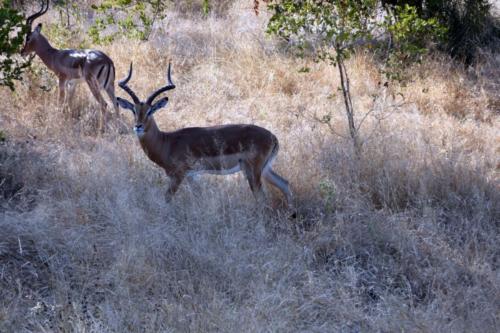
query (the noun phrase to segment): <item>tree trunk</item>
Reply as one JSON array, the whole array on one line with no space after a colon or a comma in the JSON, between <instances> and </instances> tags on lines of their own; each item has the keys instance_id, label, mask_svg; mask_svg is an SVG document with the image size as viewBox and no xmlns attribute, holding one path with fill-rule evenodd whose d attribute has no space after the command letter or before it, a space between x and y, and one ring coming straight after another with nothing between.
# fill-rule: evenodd
<instances>
[{"instance_id":1,"label":"tree trunk","mask_svg":"<svg viewBox=\"0 0 500 333\"><path fill-rule=\"evenodd\" d=\"M355 125L354 112L350 92L350 85L349 80L345 66L344 61L340 52L337 52L337 64L341 81L341 85L345 106L349 129L350 134L353 144L356 155L359 156L361 152L361 144L359 139L358 132Z\"/></svg>"}]
</instances>

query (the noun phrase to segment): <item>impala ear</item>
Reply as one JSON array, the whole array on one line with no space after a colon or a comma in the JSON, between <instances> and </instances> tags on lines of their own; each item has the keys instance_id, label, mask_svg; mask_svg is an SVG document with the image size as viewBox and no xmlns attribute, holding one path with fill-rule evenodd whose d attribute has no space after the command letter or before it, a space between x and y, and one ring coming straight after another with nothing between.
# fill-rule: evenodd
<instances>
[{"instance_id":1,"label":"impala ear","mask_svg":"<svg viewBox=\"0 0 500 333\"><path fill-rule=\"evenodd\" d=\"M42 29L42 23L40 23L36 26L35 31L38 33L40 33Z\"/></svg>"},{"instance_id":2,"label":"impala ear","mask_svg":"<svg viewBox=\"0 0 500 333\"><path fill-rule=\"evenodd\" d=\"M135 108L133 104L126 100L122 98L118 97L116 99L119 106L120 106L125 109L129 109L130 110L135 114Z\"/></svg>"},{"instance_id":3,"label":"impala ear","mask_svg":"<svg viewBox=\"0 0 500 333\"><path fill-rule=\"evenodd\" d=\"M152 115L153 114L158 110L166 106L168 102L168 97L164 97L158 101L152 106L151 107L148 112L148 116Z\"/></svg>"}]
</instances>

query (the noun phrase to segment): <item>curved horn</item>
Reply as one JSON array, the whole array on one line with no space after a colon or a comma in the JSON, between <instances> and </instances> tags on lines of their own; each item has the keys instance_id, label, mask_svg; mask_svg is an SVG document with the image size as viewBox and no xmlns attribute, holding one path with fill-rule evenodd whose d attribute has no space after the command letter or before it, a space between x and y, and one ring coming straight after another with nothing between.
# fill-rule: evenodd
<instances>
[{"instance_id":1,"label":"curved horn","mask_svg":"<svg viewBox=\"0 0 500 333\"><path fill-rule=\"evenodd\" d=\"M33 21L37 18L41 16L46 13L49 7L49 0L48 0L46 5L45 6L45 1L42 0L42 6L39 12L36 13L30 16L26 19L26 24L30 26L30 30L31 30Z\"/></svg>"},{"instance_id":2,"label":"curved horn","mask_svg":"<svg viewBox=\"0 0 500 333\"><path fill-rule=\"evenodd\" d=\"M140 102L139 98L137 96L132 90L131 88L127 86L127 84L130 79L132 75L133 65L132 67L132 62L131 62L128 75L126 78L120 81L119 81L118 85L129 94L132 98L135 104L139 104Z\"/></svg>"},{"instance_id":3,"label":"curved horn","mask_svg":"<svg viewBox=\"0 0 500 333\"><path fill-rule=\"evenodd\" d=\"M171 65L169 62L168 71L168 82L167 86L165 86L157 90L151 95L148 98L146 102L146 104L151 105L154 100L157 96L163 92L176 88L171 79Z\"/></svg>"}]
</instances>

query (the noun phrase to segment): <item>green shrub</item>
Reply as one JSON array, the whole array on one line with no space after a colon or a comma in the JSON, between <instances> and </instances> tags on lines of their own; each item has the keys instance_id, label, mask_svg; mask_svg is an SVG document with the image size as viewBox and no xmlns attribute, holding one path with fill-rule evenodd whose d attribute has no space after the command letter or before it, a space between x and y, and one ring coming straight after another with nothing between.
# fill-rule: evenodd
<instances>
[{"instance_id":1,"label":"green shrub","mask_svg":"<svg viewBox=\"0 0 500 333\"><path fill-rule=\"evenodd\" d=\"M25 25L24 17L21 13L11 6L10 1L4 0L0 9L0 86L6 86L13 90L14 90L14 81L22 79L22 74L31 63L31 59L23 59L18 54L24 42L24 36L28 31L29 27Z\"/></svg>"},{"instance_id":2,"label":"green shrub","mask_svg":"<svg viewBox=\"0 0 500 333\"><path fill-rule=\"evenodd\" d=\"M465 63L469 64L473 62L477 53L478 49L491 46L495 47L500 39L500 27L497 20L491 15L491 4L486 0L457 0L455 1L437 1L436 7L429 7L429 11L440 19L448 28L447 40L445 46L446 50L454 57L464 61Z\"/></svg>"},{"instance_id":3,"label":"green shrub","mask_svg":"<svg viewBox=\"0 0 500 333\"><path fill-rule=\"evenodd\" d=\"M225 15L228 11L234 2L234 0L178 0L174 1L170 1L175 11L188 16L191 15L199 15L201 14L205 16L209 14L212 14L220 17Z\"/></svg>"},{"instance_id":4,"label":"green shrub","mask_svg":"<svg viewBox=\"0 0 500 333\"><path fill-rule=\"evenodd\" d=\"M386 18L386 22L383 26L390 33L390 50L386 49L385 45L380 45L383 53L387 58L385 67L381 70L389 79L399 81L405 84L406 78L406 73L405 69L409 64L421 62L424 55L428 53L430 47L432 42L442 42L447 32L447 28L439 23L438 19L433 17L425 19L418 15L418 7L411 6L407 4L402 6L396 6L389 11L389 15Z\"/></svg>"},{"instance_id":5,"label":"green shrub","mask_svg":"<svg viewBox=\"0 0 500 333\"><path fill-rule=\"evenodd\" d=\"M106 44L110 43L118 36L124 36L131 39L148 40L154 23L156 20L161 18L168 2L159 0L138 1L124 0L107 0L98 5L92 5L92 8L97 11L98 15L93 24L88 31L88 35L95 44ZM111 33L105 33L105 29L110 26L116 26L118 31Z\"/></svg>"},{"instance_id":6,"label":"green shrub","mask_svg":"<svg viewBox=\"0 0 500 333\"><path fill-rule=\"evenodd\" d=\"M498 19L494 18L491 12L492 8L490 1L486 0L386 0L382 2L390 7L407 4L414 5L418 10L419 15L423 18L435 18L448 29L441 47L456 59L463 61L467 64L471 64L474 60L479 49L487 47L492 48L497 51L500 39L500 25Z\"/></svg>"}]
</instances>

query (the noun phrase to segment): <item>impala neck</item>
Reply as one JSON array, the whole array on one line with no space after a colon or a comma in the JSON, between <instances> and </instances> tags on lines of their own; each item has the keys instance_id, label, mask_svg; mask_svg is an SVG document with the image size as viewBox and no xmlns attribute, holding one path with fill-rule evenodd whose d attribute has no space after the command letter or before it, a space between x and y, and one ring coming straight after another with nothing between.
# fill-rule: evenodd
<instances>
[{"instance_id":1,"label":"impala neck","mask_svg":"<svg viewBox=\"0 0 500 333\"><path fill-rule=\"evenodd\" d=\"M153 117L148 124L145 134L141 137L139 137L139 141L142 148L148 157L157 164L161 162L161 158L165 153L165 146L163 142L165 137L165 133L161 132L158 127Z\"/></svg>"},{"instance_id":2,"label":"impala neck","mask_svg":"<svg viewBox=\"0 0 500 333\"><path fill-rule=\"evenodd\" d=\"M52 47L48 41L44 36L40 34L38 38L37 42L35 46L35 53L39 56L46 66L53 70L53 65L54 55L58 50Z\"/></svg>"}]
</instances>

